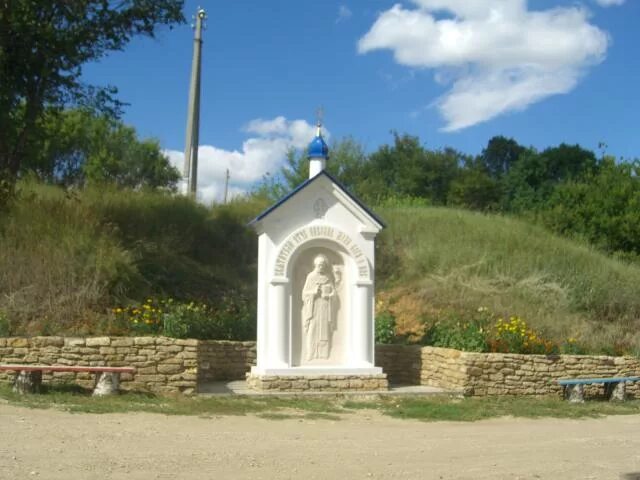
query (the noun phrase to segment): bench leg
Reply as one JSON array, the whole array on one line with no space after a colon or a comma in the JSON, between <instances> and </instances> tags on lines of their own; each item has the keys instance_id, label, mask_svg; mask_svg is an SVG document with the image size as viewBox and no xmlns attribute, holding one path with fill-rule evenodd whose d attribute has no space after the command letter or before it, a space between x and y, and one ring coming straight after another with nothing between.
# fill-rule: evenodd
<instances>
[{"instance_id":1,"label":"bench leg","mask_svg":"<svg viewBox=\"0 0 640 480\"><path fill-rule=\"evenodd\" d=\"M21 371L16 374L13 387L13 392L20 394L37 393L41 392L42 378L42 371Z\"/></svg>"},{"instance_id":2,"label":"bench leg","mask_svg":"<svg viewBox=\"0 0 640 480\"><path fill-rule=\"evenodd\" d=\"M613 387L609 396L610 401L624 401L626 392L626 382L617 382Z\"/></svg>"},{"instance_id":3,"label":"bench leg","mask_svg":"<svg viewBox=\"0 0 640 480\"><path fill-rule=\"evenodd\" d=\"M93 393L93 396L100 396L111 395L118 394L119 388L120 373L104 372L103 373L97 374L95 386Z\"/></svg>"},{"instance_id":4,"label":"bench leg","mask_svg":"<svg viewBox=\"0 0 640 480\"><path fill-rule=\"evenodd\" d=\"M581 383L577 385L567 385L565 388L565 398L571 403L584 403L584 387Z\"/></svg>"}]
</instances>

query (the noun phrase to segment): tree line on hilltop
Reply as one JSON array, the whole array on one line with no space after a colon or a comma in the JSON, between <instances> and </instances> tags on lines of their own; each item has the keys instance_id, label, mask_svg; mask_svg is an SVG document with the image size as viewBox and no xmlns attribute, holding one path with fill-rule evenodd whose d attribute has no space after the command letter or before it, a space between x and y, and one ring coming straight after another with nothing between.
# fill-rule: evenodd
<instances>
[{"instance_id":1,"label":"tree line on hilltop","mask_svg":"<svg viewBox=\"0 0 640 480\"><path fill-rule=\"evenodd\" d=\"M42 182L70 186L110 184L121 188L174 190L180 173L172 167L157 141L139 139L134 129L123 124L119 117L123 105L117 100L115 88L87 85L82 82L82 65L124 48L134 36L154 36L159 28L184 22L182 0L104 2L100 0L35 2L24 0L0 2L0 207L10 204L17 180L33 174ZM368 154L356 140L347 138L334 143L328 169L361 199L374 206L387 204L447 206L522 216L538 222L563 235L581 237L607 252L635 260L640 254L640 165L638 161L618 161L576 145L562 144L539 151L502 136L492 138L480 154L467 155L450 148L435 150L425 148L417 137L395 133L393 141ZM264 179L251 194L273 201L307 179L306 153L291 151L283 168Z\"/></svg>"},{"instance_id":2,"label":"tree line on hilltop","mask_svg":"<svg viewBox=\"0 0 640 480\"><path fill-rule=\"evenodd\" d=\"M327 169L345 184L354 194L370 205L423 205L444 206L519 216L541 223L559 234L584 239L606 252L630 259L636 259L640 253L640 162L617 160L607 155L598 156L592 151L577 145L563 144L541 150L523 146L513 139L497 136L489 140L487 146L477 155L468 155L451 148L433 150L423 147L418 137L395 133L393 142L369 154L355 140L348 138L333 144ZM273 199L292 189L308 177L308 166L304 152L290 151L284 168L277 175L265 177L254 193Z\"/></svg>"}]
</instances>

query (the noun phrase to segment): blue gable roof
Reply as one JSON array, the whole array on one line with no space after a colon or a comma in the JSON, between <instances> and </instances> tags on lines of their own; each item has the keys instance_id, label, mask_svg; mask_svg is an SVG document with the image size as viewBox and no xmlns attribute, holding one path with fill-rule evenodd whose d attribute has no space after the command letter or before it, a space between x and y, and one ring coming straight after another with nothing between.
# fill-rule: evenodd
<instances>
[{"instance_id":1,"label":"blue gable roof","mask_svg":"<svg viewBox=\"0 0 640 480\"><path fill-rule=\"evenodd\" d=\"M285 203L299 192L303 190L317 179L323 175L327 177L335 184L351 199L371 217L384 228L386 225L384 221L379 217L369 208L356 197L352 194L333 176L325 170L323 170L316 176L305 181L299 185L292 191L280 199L273 205L264 211L251 221L248 225L252 225L268 216L272 212Z\"/></svg>"}]
</instances>

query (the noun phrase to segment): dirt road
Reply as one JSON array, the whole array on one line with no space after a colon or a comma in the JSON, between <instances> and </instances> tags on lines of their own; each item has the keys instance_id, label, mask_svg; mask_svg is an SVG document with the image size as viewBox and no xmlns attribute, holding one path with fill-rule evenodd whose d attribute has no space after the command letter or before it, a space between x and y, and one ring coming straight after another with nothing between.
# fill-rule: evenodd
<instances>
[{"instance_id":1,"label":"dirt road","mask_svg":"<svg viewBox=\"0 0 640 480\"><path fill-rule=\"evenodd\" d=\"M622 416L583 420L533 420L503 419L469 423L427 423L386 418L377 413L357 412L338 421L301 419L267 420L252 416L208 418L166 416L151 414L72 414L51 410L32 410L0 404L0 479L145 479L324 479L559 479L615 479L640 480L640 416Z\"/></svg>"}]
</instances>

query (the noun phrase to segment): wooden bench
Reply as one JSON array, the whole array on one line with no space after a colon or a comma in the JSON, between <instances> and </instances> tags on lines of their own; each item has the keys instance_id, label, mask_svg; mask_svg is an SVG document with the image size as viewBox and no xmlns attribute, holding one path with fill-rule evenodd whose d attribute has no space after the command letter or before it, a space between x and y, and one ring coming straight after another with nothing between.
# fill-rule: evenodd
<instances>
[{"instance_id":1,"label":"wooden bench","mask_svg":"<svg viewBox=\"0 0 640 480\"><path fill-rule=\"evenodd\" d=\"M114 394L118 392L121 373L135 373L135 368L131 367L85 366L49 365L18 364L12 365L0 365L0 371L15 371L16 375L13 386L13 391L20 394L29 393L37 393L41 390L42 376L42 372L72 372L95 373L96 376L93 393L94 396L100 396Z\"/></svg>"},{"instance_id":2,"label":"wooden bench","mask_svg":"<svg viewBox=\"0 0 640 480\"><path fill-rule=\"evenodd\" d=\"M576 403L584 403L584 385L591 384L603 384L605 388L605 394L611 401L624 401L625 397L626 387L626 382L635 382L640 381L640 377L613 377L609 378L570 379L564 379L558 380L558 384L563 386L564 396L569 402Z\"/></svg>"}]
</instances>

